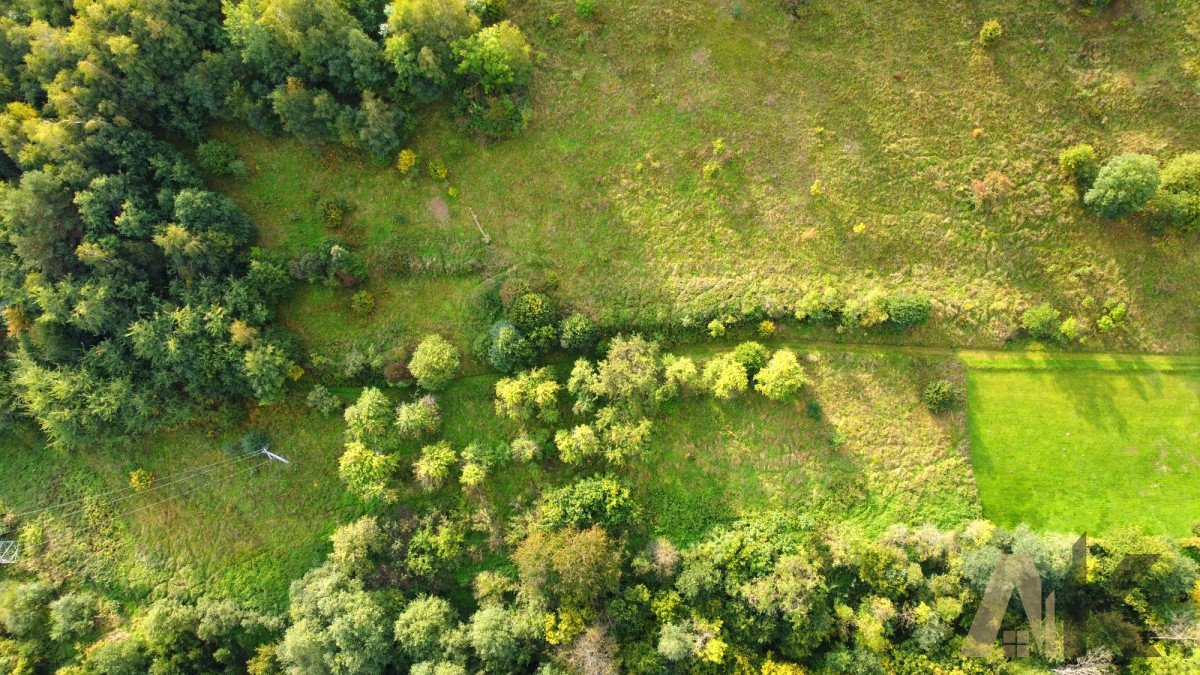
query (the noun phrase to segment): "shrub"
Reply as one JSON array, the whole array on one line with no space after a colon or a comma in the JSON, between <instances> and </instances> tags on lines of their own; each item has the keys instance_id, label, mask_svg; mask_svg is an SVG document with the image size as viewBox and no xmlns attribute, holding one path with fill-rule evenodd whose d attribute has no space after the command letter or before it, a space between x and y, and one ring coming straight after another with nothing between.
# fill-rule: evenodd
<instances>
[{"instance_id":1,"label":"shrub","mask_svg":"<svg viewBox=\"0 0 1200 675\"><path fill-rule=\"evenodd\" d=\"M941 413L952 409L958 405L961 397L956 386L948 380L940 379L929 382L922 391L922 400L934 413Z\"/></svg>"},{"instance_id":2,"label":"shrub","mask_svg":"<svg viewBox=\"0 0 1200 675\"><path fill-rule=\"evenodd\" d=\"M130 472L129 486L136 492L143 492L151 487L155 479L152 473L144 469L138 469Z\"/></svg>"},{"instance_id":3,"label":"shrub","mask_svg":"<svg viewBox=\"0 0 1200 675\"><path fill-rule=\"evenodd\" d=\"M455 97L455 105L466 121L466 128L492 138L503 138L517 133L527 126L532 116L532 111L528 95L523 92L470 96L470 90L462 90Z\"/></svg>"},{"instance_id":4,"label":"shrub","mask_svg":"<svg viewBox=\"0 0 1200 675\"><path fill-rule=\"evenodd\" d=\"M578 313L574 313L561 322L559 331L560 335L560 344L562 348L569 351L584 352L590 351L595 345L598 337L598 330L594 323L585 315Z\"/></svg>"},{"instance_id":5,"label":"shrub","mask_svg":"<svg viewBox=\"0 0 1200 675\"><path fill-rule=\"evenodd\" d=\"M776 324L770 320L763 320L758 326L758 332L759 336L765 339L772 337L776 331Z\"/></svg>"},{"instance_id":6,"label":"shrub","mask_svg":"<svg viewBox=\"0 0 1200 675\"><path fill-rule=\"evenodd\" d=\"M714 319L708 323L707 327L709 335L714 338L719 338L724 336L726 332L726 326L724 322L719 319Z\"/></svg>"},{"instance_id":7,"label":"shrub","mask_svg":"<svg viewBox=\"0 0 1200 675\"><path fill-rule=\"evenodd\" d=\"M723 400L728 399L739 393L746 391L748 387L748 374L744 365L731 353L727 353L711 358L704 366L702 377L705 386L718 398Z\"/></svg>"},{"instance_id":8,"label":"shrub","mask_svg":"<svg viewBox=\"0 0 1200 675\"><path fill-rule=\"evenodd\" d=\"M824 417L823 409L819 401L814 399L807 402L805 406L806 415L813 421L819 421Z\"/></svg>"},{"instance_id":9,"label":"shrub","mask_svg":"<svg viewBox=\"0 0 1200 675\"><path fill-rule=\"evenodd\" d=\"M457 458L456 454L447 441L442 441L435 444L423 446L420 457L414 464L414 475L418 482L427 490L435 489L443 485L450 474L450 470Z\"/></svg>"},{"instance_id":10,"label":"shrub","mask_svg":"<svg viewBox=\"0 0 1200 675\"><path fill-rule=\"evenodd\" d=\"M413 662L434 661L443 656L451 641L450 636L457 621L454 610L446 600L435 596L420 596L408 604L400 615L394 627L396 640L401 649Z\"/></svg>"},{"instance_id":11,"label":"shrub","mask_svg":"<svg viewBox=\"0 0 1200 675\"><path fill-rule=\"evenodd\" d=\"M431 334L422 340L409 363L409 369L420 387L433 391L439 390L451 381L458 370L460 357L458 349L439 335Z\"/></svg>"},{"instance_id":12,"label":"shrub","mask_svg":"<svg viewBox=\"0 0 1200 675\"><path fill-rule=\"evenodd\" d=\"M346 448L339 461L339 476L346 485L349 491L365 501L379 501L389 502L395 499L396 493L388 487L396 467L396 457L372 451L360 442L354 441L346 444Z\"/></svg>"},{"instance_id":13,"label":"shrub","mask_svg":"<svg viewBox=\"0 0 1200 675\"><path fill-rule=\"evenodd\" d=\"M316 383L310 391L306 398L306 404L311 408L326 415L332 415L340 409L342 404L341 400L322 385Z\"/></svg>"},{"instance_id":14,"label":"shrub","mask_svg":"<svg viewBox=\"0 0 1200 675\"><path fill-rule=\"evenodd\" d=\"M574 4L577 15L586 20L590 20L594 18L597 8L597 0L575 0Z\"/></svg>"},{"instance_id":15,"label":"shrub","mask_svg":"<svg viewBox=\"0 0 1200 675\"><path fill-rule=\"evenodd\" d=\"M1024 313L1021 320L1022 326L1028 334L1037 339L1051 339L1056 336L1059 326L1059 312L1048 304L1044 303L1028 308Z\"/></svg>"},{"instance_id":16,"label":"shrub","mask_svg":"<svg viewBox=\"0 0 1200 675\"><path fill-rule=\"evenodd\" d=\"M495 409L497 416L503 417L525 424L535 421L552 424L558 419L558 394L561 388L546 368L537 368L512 378L503 378L495 384Z\"/></svg>"},{"instance_id":17,"label":"shrub","mask_svg":"<svg viewBox=\"0 0 1200 675\"><path fill-rule=\"evenodd\" d=\"M440 158L434 158L428 159L426 166L427 173L430 178L441 181L447 179L448 175L448 169L446 163Z\"/></svg>"},{"instance_id":18,"label":"shrub","mask_svg":"<svg viewBox=\"0 0 1200 675\"><path fill-rule=\"evenodd\" d=\"M1060 324L1059 333L1062 338L1071 343L1079 337L1080 330L1078 320L1074 317L1069 317Z\"/></svg>"},{"instance_id":19,"label":"shrub","mask_svg":"<svg viewBox=\"0 0 1200 675\"><path fill-rule=\"evenodd\" d=\"M532 348L538 352L544 352L550 350L558 344L559 338L557 327L553 325L544 325L535 329L528 334L528 340Z\"/></svg>"},{"instance_id":20,"label":"shrub","mask_svg":"<svg viewBox=\"0 0 1200 675\"><path fill-rule=\"evenodd\" d=\"M533 361L535 354L532 346L509 321L497 321L489 331L487 353L487 360L496 369L505 373L510 373L530 365Z\"/></svg>"},{"instance_id":21,"label":"shrub","mask_svg":"<svg viewBox=\"0 0 1200 675\"><path fill-rule=\"evenodd\" d=\"M458 73L467 76L477 83L485 95L509 93L529 86L534 75L532 49L521 30L508 20L485 28L456 44L455 52L459 60Z\"/></svg>"},{"instance_id":22,"label":"shrub","mask_svg":"<svg viewBox=\"0 0 1200 675\"><path fill-rule=\"evenodd\" d=\"M86 592L71 592L50 603L49 608L50 629L49 634L50 639L57 642L73 641L89 635L96 627L100 614L99 608L100 600L93 594Z\"/></svg>"},{"instance_id":23,"label":"shrub","mask_svg":"<svg viewBox=\"0 0 1200 675\"><path fill-rule=\"evenodd\" d=\"M593 428L588 425L579 425L570 430L560 430L556 432L554 442L562 461L567 464L580 464L601 453L600 441Z\"/></svg>"},{"instance_id":24,"label":"shrub","mask_svg":"<svg viewBox=\"0 0 1200 675\"><path fill-rule=\"evenodd\" d=\"M467 0L467 7L486 24L495 23L504 17L507 9L505 0Z\"/></svg>"},{"instance_id":25,"label":"shrub","mask_svg":"<svg viewBox=\"0 0 1200 675\"><path fill-rule=\"evenodd\" d=\"M326 227L333 229L340 228L344 223L350 207L349 203L346 199L339 197L330 197L328 198L323 198L319 201L318 208L322 224Z\"/></svg>"},{"instance_id":26,"label":"shrub","mask_svg":"<svg viewBox=\"0 0 1200 675\"><path fill-rule=\"evenodd\" d=\"M1001 24L996 20L989 20L984 23L979 31L978 40L982 46L987 47L997 42L1002 36L1003 32Z\"/></svg>"},{"instance_id":27,"label":"shrub","mask_svg":"<svg viewBox=\"0 0 1200 675\"><path fill-rule=\"evenodd\" d=\"M596 375L596 392L604 396L624 413L631 417L641 417L657 403L656 395L661 384L662 365L659 352L659 345L638 335L629 337L618 336L612 340L606 358L598 364Z\"/></svg>"},{"instance_id":28,"label":"shrub","mask_svg":"<svg viewBox=\"0 0 1200 675\"><path fill-rule=\"evenodd\" d=\"M889 297L884 305L891 323L901 328L906 328L926 323L932 315L933 309L932 302L927 295L916 293L896 293Z\"/></svg>"},{"instance_id":29,"label":"shrub","mask_svg":"<svg viewBox=\"0 0 1200 675\"><path fill-rule=\"evenodd\" d=\"M1160 173L1157 160L1151 156L1127 153L1110 159L1100 170L1095 181L1084 197L1084 204L1097 215L1110 219L1117 219L1137 211L1153 197L1159 185Z\"/></svg>"},{"instance_id":30,"label":"shrub","mask_svg":"<svg viewBox=\"0 0 1200 675\"><path fill-rule=\"evenodd\" d=\"M1172 225L1187 231L1200 230L1200 153L1188 153L1172 159L1162 171L1159 189L1149 206L1155 220L1162 225Z\"/></svg>"},{"instance_id":31,"label":"shrub","mask_svg":"<svg viewBox=\"0 0 1200 675\"><path fill-rule=\"evenodd\" d=\"M555 309L553 303L549 297L540 293L525 293L515 299L509 306L506 312L506 317L520 333L527 335L541 327L554 324L555 318Z\"/></svg>"},{"instance_id":32,"label":"shrub","mask_svg":"<svg viewBox=\"0 0 1200 675\"><path fill-rule=\"evenodd\" d=\"M199 144L196 153L197 163L204 172L217 176L232 176L238 178L245 178L247 174L245 163L239 160L233 146L218 140L212 140Z\"/></svg>"},{"instance_id":33,"label":"shrub","mask_svg":"<svg viewBox=\"0 0 1200 675\"><path fill-rule=\"evenodd\" d=\"M521 435L512 442L510 450L512 457L521 462L528 462L537 459L541 454L541 446L535 441L526 435Z\"/></svg>"},{"instance_id":34,"label":"shrub","mask_svg":"<svg viewBox=\"0 0 1200 675\"><path fill-rule=\"evenodd\" d=\"M375 517L369 516L338 527L330 538L332 547L329 557L331 563L348 575L362 577L372 572L375 566L371 558L386 548L387 538Z\"/></svg>"},{"instance_id":35,"label":"shrub","mask_svg":"<svg viewBox=\"0 0 1200 675\"><path fill-rule=\"evenodd\" d=\"M770 353L762 344L752 341L748 341L738 344L732 352L734 359L743 365L749 375L755 374L767 363Z\"/></svg>"},{"instance_id":36,"label":"shrub","mask_svg":"<svg viewBox=\"0 0 1200 675\"><path fill-rule=\"evenodd\" d=\"M397 409L396 426L399 433L406 438L415 439L424 435L436 433L441 423L441 412L436 400L433 396L427 395L416 401L402 404Z\"/></svg>"},{"instance_id":37,"label":"shrub","mask_svg":"<svg viewBox=\"0 0 1200 675\"><path fill-rule=\"evenodd\" d=\"M384 394L377 388L367 387L360 394L358 400L344 411L344 418L346 422L345 434L346 440L379 443L385 440L385 435L391 426L392 416L392 407Z\"/></svg>"},{"instance_id":38,"label":"shrub","mask_svg":"<svg viewBox=\"0 0 1200 675\"><path fill-rule=\"evenodd\" d=\"M781 0L781 4L783 8L788 14L794 18L800 18L807 7L811 4L811 0Z\"/></svg>"},{"instance_id":39,"label":"shrub","mask_svg":"<svg viewBox=\"0 0 1200 675\"><path fill-rule=\"evenodd\" d=\"M679 357L669 354L663 357L663 384L658 391L658 399L664 401L673 398L681 392L694 386L699 372L695 363L690 357Z\"/></svg>"},{"instance_id":40,"label":"shrub","mask_svg":"<svg viewBox=\"0 0 1200 675\"><path fill-rule=\"evenodd\" d=\"M583 528L598 525L614 533L635 522L639 516L639 509L630 496L630 492L612 476L587 478L545 494L540 504L540 524L552 529L571 527Z\"/></svg>"},{"instance_id":41,"label":"shrub","mask_svg":"<svg viewBox=\"0 0 1200 675\"><path fill-rule=\"evenodd\" d=\"M417 165L419 160L417 154L411 149L402 149L398 154L396 166L398 171L405 176L410 175Z\"/></svg>"},{"instance_id":42,"label":"shrub","mask_svg":"<svg viewBox=\"0 0 1200 675\"><path fill-rule=\"evenodd\" d=\"M1087 144L1078 144L1060 152L1058 159L1061 172L1067 178L1073 181L1082 192L1086 192L1092 185L1095 180L1099 170L1099 166L1096 153L1093 147Z\"/></svg>"},{"instance_id":43,"label":"shrub","mask_svg":"<svg viewBox=\"0 0 1200 675\"><path fill-rule=\"evenodd\" d=\"M370 291L362 290L353 294L351 298L351 309L353 313L360 316L364 316L370 314L375 308L375 300L374 296Z\"/></svg>"},{"instance_id":44,"label":"shrub","mask_svg":"<svg viewBox=\"0 0 1200 675\"><path fill-rule=\"evenodd\" d=\"M776 351L764 368L755 375L755 389L769 399L778 401L790 396L800 389L806 382L804 371L793 351L786 349L781 349Z\"/></svg>"}]
</instances>

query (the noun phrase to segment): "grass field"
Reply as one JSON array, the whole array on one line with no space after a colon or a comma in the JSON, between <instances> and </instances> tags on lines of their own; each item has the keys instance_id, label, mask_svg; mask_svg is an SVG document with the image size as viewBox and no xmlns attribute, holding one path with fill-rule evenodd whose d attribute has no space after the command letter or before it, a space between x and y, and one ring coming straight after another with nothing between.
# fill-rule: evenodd
<instances>
[{"instance_id":1,"label":"grass field","mask_svg":"<svg viewBox=\"0 0 1200 675\"><path fill-rule=\"evenodd\" d=\"M321 238L316 205L320 196L345 196L355 209L340 234L360 248L373 267L375 288L391 289L398 278L449 270L472 278L475 269L554 273L564 302L616 324L670 321L756 307L784 308L805 292L832 287L851 297L903 288L925 290L937 300L939 327L910 336L917 343L996 345L1011 337L1020 308L1043 299L1092 326L1106 301L1128 302L1131 315L1116 331L1092 337L1093 344L1166 351L1196 351L1198 311L1186 290L1200 284L1200 250L1192 238L1147 236L1139 222L1099 223L1065 196L1054 158L1071 142L1091 142L1104 156L1130 149L1166 157L1195 148L1200 116L1182 55L1192 38L1183 30L1192 0L1145 0L1095 19L1073 5L996 0L980 3L851 2L816 4L799 20L789 20L774 2L708 3L692 0L665 7L606 3L595 22L580 22L567 2L519 3L512 10L543 56L534 90L535 116L529 128L512 140L486 145L457 131L444 108L427 111L413 145L422 158L440 157L449 165L449 180L409 179L348 152L259 137L240 128L219 129L252 168L249 182L220 184L254 216L268 245L294 249ZM974 40L981 22L992 17L1004 26L1003 40L985 51ZM387 321L443 313L438 303L388 307ZM999 189L980 204L971 187L991 172ZM473 215L493 240L484 248Z\"/></svg>"},{"instance_id":2,"label":"grass field","mask_svg":"<svg viewBox=\"0 0 1200 675\"><path fill-rule=\"evenodd\" d=\"M1152 533L1186 535L1200 514L1200 428L1200 360L1128 357L1048 359L1003 358L968 359L970 429L975 473L985 516L1004 525L1027 523L1038 529L1098 533L1125 525L1139 526Z\"/></svg>"},{"instance_id":3,"label":"grass field","mask_svg":"<svg viewBox=\"0 0 1200 675\"><path fill-rule=\"evenodd\" d=\"M205 418L184 429L158 435L130 447L95 449L86 453L63 454L42 448L31 438L0 439L0 496L17 512L78 500L81 496L117 492L97 499L97 503L113 502L104 511L80 513L81 504L50 509L49 514L88 531L78 539L68 531L49 529L46 538L55 558L75 561L74 572L103 587L143 588L154 583L154 573L169 576L186 567L211 589L271 610L286 608L288 584L323 559L328 549L328 536L336 525L354 517L363 508L344 492L336 471L341 439L341 420L311 414L303 409L277 406L253 415L249 423L270 435L273 451L292 460L292 465L264 464L254 459L225 464L188 475L188 470L231 459L221 449L224 441L239 436L226 417ZM168 486L137 496L127 490L131 470L145 469Z\"/></svg>"},{"instance_id":4,"label":"grass field","mask_svg":"<svg viewBox=\"0 0 1200 675\"><path fill-rule=\"evenodd\" d=\"M813 351L806 358L812 382L801 399L776 404L756 396L720 402L704 397L675 404L663 415L648 459L635 473L636 484L654 520L654 530L682 542L698 538L714 523L728 521L758 509L793 510L817 519L853 520L876 532L895 522L952 526L980 516L978 498L965 453L965 427L962 415L932 416L918 400L921 386L928 376L958 376L953 360L867 350L863 352ZM808 408L815 401L819 415Z\"/></svg>"}]
</instances>

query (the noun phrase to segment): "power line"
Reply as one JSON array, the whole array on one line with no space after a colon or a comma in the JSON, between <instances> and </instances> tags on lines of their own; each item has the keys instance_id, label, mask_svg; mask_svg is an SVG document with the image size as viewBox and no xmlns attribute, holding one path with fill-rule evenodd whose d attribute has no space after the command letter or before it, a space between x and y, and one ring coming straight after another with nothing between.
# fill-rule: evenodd
<instances>
[{"instance_id":1,"label":"power line","mask_svg":"<svg viewBox=\"0 0 1200 675\"><path fill-rule=\"evenodd\" d=\"M92 495L86 495L78 499L58 503L35 509L25 511L13 515L14 518L21 518L41 513L48 510L68 506L86 501L90 499L98 499L110 495L133 490L131 486L123 487ZM244 456L221 460L204 465L187 469L172 476L174 478L191 475L208 468L226 464L253 456L258 453L252 453Z\"/></svg>"},{"instance_id":2,"label":"power line","mask_svg":"<svg viewBox=\"0 0 1200 675\"><path fill-rule=\"evenodd\" d=\"M41 513L53 509L73 505L111 495L133 490L131 494L109 501L105 500L106 505L122 502L140 494L153 492L188 479L208 474L226 465L239 463L252 457L258 456L258 452L230 459L226 459L186 470L170 477L167 481L140 492L130 486L95 495L90 495L74 500L52 505L39 509L18 514L14 517L24 517ZM74 510L59 516L64 518L86 511L88 507Z\"/></svg>"},{"instance_id":3,"label":"power line","mask_svg":"<svg viewBox=\"0 0 1200 675\"><path fill-rule=\"evenodd\" d=\"M204 482L162 499L118 515L109 517L98 523L93 524L78 531L79 534L84 534L96 528L130 516L152 507L183 496L199 489L253 470L272 462L273 460L267 459L244 469Z\"/></svg>"}]
</instances>

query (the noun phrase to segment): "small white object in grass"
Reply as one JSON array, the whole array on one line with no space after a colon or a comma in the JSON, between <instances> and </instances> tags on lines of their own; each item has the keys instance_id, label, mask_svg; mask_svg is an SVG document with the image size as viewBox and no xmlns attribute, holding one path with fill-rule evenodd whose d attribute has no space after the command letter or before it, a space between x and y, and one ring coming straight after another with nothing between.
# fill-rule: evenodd
<instances>
[{"instance_id":1,"label":"small white object in grass","mask_svg":"<svg viewBox=\"0 0 1200 675\"><path fill-rule=\"evenodd\" d=\"M6 541L0 541L0 564L13 564L19 559L20 547L17 541L8 540Z\"/></svg>"}]
</instances>

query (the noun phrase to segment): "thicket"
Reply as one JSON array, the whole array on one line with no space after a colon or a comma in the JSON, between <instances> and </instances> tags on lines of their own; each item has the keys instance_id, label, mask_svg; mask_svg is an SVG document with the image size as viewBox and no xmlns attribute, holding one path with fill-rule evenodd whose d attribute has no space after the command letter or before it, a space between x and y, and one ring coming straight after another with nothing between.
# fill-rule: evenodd
<instances>
[{"instance_id":1,"label":"thicket","mask_svg":"<svg viewBox=\"0 0 1200 675\"><path fill-rule=\"evenodd\" d=\"M88 3L85 11L22 2L0 18L0 104L0 304L3 308L11 385L23 411L37 421L53 446L78 447L141 433L186 414L188 404L215 405L253 395L268 403L278 398L299 357L291 341L271 329L275 303L290 281L278 260L251 247L256 233L248 218L228 199L207 190L197 172L174 147L158 139L165 134L197 139L213 111L213 93L228 88L219 68L222 27L214 4L189 2L137 3L101 0ZM221 146L204 145L198 155L208 170L237 173L238 168Z\"/></svg>"}]
</instances>

